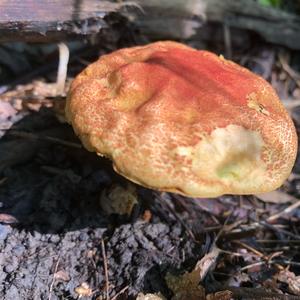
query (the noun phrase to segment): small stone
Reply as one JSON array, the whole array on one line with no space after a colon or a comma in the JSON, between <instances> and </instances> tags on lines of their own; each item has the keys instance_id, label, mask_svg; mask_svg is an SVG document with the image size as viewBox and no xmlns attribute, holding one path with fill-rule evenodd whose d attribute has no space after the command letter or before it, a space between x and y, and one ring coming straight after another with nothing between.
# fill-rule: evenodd
<instances>
[{"instance_id":1,"label":"small stone","mask_svg":"<svg viewBox=\"0 0 300 300\"><path fill-rule=\"evenodd\" d=\"M17 255L15 256L20 257L23 253L25 251L25 247L22 245L18 245L14 247L12 251L14 255Z\"/></svg>"},{"instance_id":2,"label":"small stone","mask_svg":"<svg viewBox=\"0 0 300 300\"><path fill-rule=\"evenodd\" d=\"M7 273L12 273L14 270L15 269L13 265L9 264L4 267L4 271Z\"/></svg>"},{"instance_id":3,"label":"small stone","mask_svg":"<svg viewBox=\"0 0 300 300\"><path fill-rule=\"evenodd\" d=\"M61 240L60 239L59 235L52 235L50 239L51 242L53 243L57 243Z\"/></svg>"},{"instance_id":4,"label":"small stone","mask_svg":"<svg viewBox=\"0 0 300 300\"><path fill-rule=\"evenodd\" d=\"M0 240L2 240L2 241L6 239L9 234L12 230L13 229L9 226L7 225L4 225L0 224Z\"/></svg>"},{"instance_id":5,"label":"small stone","mask_svg":"<svg viewBox=\"0 0 300 300\"><path fill-rule=\"evenodd\" d=\"M84 241L88 240L89 237L87 233L83 232L81 234L80 232L79 239L80 241Z\"/></svg>"}]
</instances>

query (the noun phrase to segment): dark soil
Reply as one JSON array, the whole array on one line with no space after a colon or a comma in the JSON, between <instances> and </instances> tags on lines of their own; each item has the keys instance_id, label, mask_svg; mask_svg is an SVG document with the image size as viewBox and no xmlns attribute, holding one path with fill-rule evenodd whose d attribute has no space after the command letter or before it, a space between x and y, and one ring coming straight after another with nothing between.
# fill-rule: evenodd
<instances>
[{"instance_id":1,"label":"dark soil","mask_svg":"<svg viewBox=\"0 0 300 300\"><path fill-rule=\"evenodd\" d=\"M195 200L164 193L157 193L137 186L139 202L130 215L106 215L100 206L100 195L114 186L119 185L126 189L127 181L114 172L109 161L74 145L80 145L70 126L59 122L51 109L43 108L38 112L27 112L11 129L6 131L0 141L1 160L0 209L0 254L1 270L0 299L8 300L27 299L78 299L79 295L76 289L86 282L92 293L80 299L98 299L105 294L106 281L109 280L109 291L111 298L123 290L118 299L134 299L139 292L161 292L170 300L172 293L165 283L165 274L170 273L177 274L193 269L196 263L210 248L218 232L225 230L219 239L219 247L225 251L218 264L207 277L203 284L208 292L213 292L225 286L263 287L277 269L267 263L254 267L262 259L235 244L235 240L240 240L265 253L284 252L277 261L286 265L292 261L291 270L299 274L298 240L300 241L298 230L300 211L296 210L281 221L284 231L271 224L264 223L265 216L274 214L282 207L275 204L265 204L252 197L238 197L226 196L216 199ZM37 137L54 136L58 141L50 142L44 139L32 139L25 135L21 138L15 136L15 132L33 132ZM298 196L299 178L286 184L286 188ZM275 240L279 244L261 245L257 240ZM105 277L104 260L108 263L108 278ZM225 222L231 223L232 228L222 227ZM240 258L230 254L237 251L241 253ZM249 265L255 264L246 272L242 270ZM70 142L68 146L62 145L59 141ZM152 218L145 218L146 209ZM283 291L288 292L287 286L283 285ZM288 240L293 240L295 244L289 244ZM101 247L104 242L105 253ZM299 167L297 162L295 170Z\"/></svg>"},{"instance_id":2,"label":"dark soil","mask_svg":"<svg viewBox=\"0 0 300 300\"><path fill-rule=\"evenodd\" d=\"M9 156L13 158L8 167L2 169L2 177L7 178L0 188L1 211L16 219L5 219L6 224L0 225L0 258L2 269L0 276L0 299L10 300L15 299L79 299L74 289L86 281L94 293L89 299L95 299L102 294L105 284L101 246L101 239L105 241L111 297L127 285L126 294L135 295L141 291L160 291L169 294L164 282L164 276L168 270L194 265L197 260L203 253L201 246L190 239L181 224L164 209L152 192L139 188L139 196L142 207L135 209L135 217L108 216L101 213L99 198L102 190L114 184L126 185L125 181L113 172L109 162L101 159L83 149L76 149L38 140L10 138L8 132L0 141L3 160ZM26 116L14 129L33 131L38 134L47 132L64 139L75 140L71 127L59 123L52 112L46 109ZM154 214L151 222L145 222L140 218L144 208L143 200L148 201L146 205ZM54 274L63 274L62 278L54 278ZM55 168L55 172L50 173L51 167Z\"/></svg>"},{"instance_id":3,"label":"dark soil","mask_svg":"<svg viewBox=\"0 0 300 300\"><path fill-rule=\"evenodd\" d=\"M215 241L222 251L215 264L210 266L205 280L201 283L208 294L230 288L239 288L238 299L249 299L249 290L243 297L243 288L268 289L277 295L300 295L300 289L291 289L290 282L297 286L300 270L300 238L299 225L300 211L299 206L271 221L267 218L284 210L300 196L300 166L299 155L292 175L280 191L292 198L282 202L281 194L276 194L271 201L265 202L254 196L225 196L215 199L188 199L181 196L155 192L136 186L138 203L129 215L107 214L100 205L100 198L113 187L120 186L126 190L129 183L114 172L109 161L83 149L70 126L59 122L53 110L54 99L33 91L36 83L32 82L33 87L28 90L22 86L0 86L0 93L10 88L14 94L2 94L0 100L0 300L105 299L107 284L110 299L134 299L139 292L161 292L167 299L171 299L172 293L165 282L166 273L181 274L192 270L198 260L208 253ZM250 44L249 48L235 53L233 59L260 74L272 83L282 99L300 96L300 82L285 73L278 60L279 50L269 45ZM84 55L76 54L69 66L70 78L78 73L86 62L86 49L82 47ZM96 46L89 53L90 62L97 56L120 46L110 42L114 45L103 50ZM292 274L289 280L278 279L277 275L280 270L288 270ZM299 107L291 112L298 130L300 126ZM300 56L287 51L291 58L285 63L298 62ZM55 81L55 75L43 74L42 81ZM80 293L78 286L87 291L87 297ZM17 81L23 82L24 73ZM106 263L108 274L104 274Z\"/></svg>"}]
</instances>

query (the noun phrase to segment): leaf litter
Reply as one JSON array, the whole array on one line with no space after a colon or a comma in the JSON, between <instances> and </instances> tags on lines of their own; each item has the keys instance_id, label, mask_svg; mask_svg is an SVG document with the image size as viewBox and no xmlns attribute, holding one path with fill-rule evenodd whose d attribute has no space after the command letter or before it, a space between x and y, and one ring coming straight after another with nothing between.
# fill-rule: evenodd
<instances>
[{"instance_id":1,"label":"leaf litter","mask_svg":"<svg viewBox=\"0 0 300 300\"><path fill-rule=\"evenodd\" d=\"M0 298L5 300L16 299L32 299L33 295L39 299L136 299L141 300L174 299L300 299L300 251L300 207L300 166L298 158L291 176L281 189L264 195L234 196L227 195L214 199L188 199L178 195L154 192L137 186L131 187L125 180L114 173L109 162L84 150L68 125L59 121L57 108L56 86L42 77L0 94L0 241L0 258L2 270L0 277ZM289 109L299 132L300 118L296 101L299 77L290 64L290 56L270 46L265 46L262 52L270 58L260 65L260 72L279 90L279 94L289 97L282 102L296 104ZM73 62L70 67L70 77L77 73L79 61ZM248 59L242 61L246 66L255 68L256 59ZM250 57L259 54L260 48L256 47Z\"/></svg>"}]
</instances>

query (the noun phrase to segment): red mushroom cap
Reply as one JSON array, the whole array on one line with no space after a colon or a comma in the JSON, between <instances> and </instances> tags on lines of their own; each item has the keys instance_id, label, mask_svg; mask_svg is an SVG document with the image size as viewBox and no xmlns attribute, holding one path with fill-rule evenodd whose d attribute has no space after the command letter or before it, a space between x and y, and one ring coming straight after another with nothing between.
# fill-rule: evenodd
<instances>
[{"instance_id":1,"label":"red mushroom cap","mask_svg":"<svg viewBox=\"0 0 300 300\"><path fill-rule=\"evenodd\" d=\"M112 159L115 170L132 181L150 188L178 193L193 197L212 197L224 194L247 194L268 192L280 186L289 174L294 163L297 150L297 137L293 123L272 87L265 80L246 69L232 62L207 51L198 51L181 44L167 41L153 43L145 46L123 49L104 56L88 67L74 80L67 100L66 113L68 119L87 149Z\"/></svg>"}]
</instances>

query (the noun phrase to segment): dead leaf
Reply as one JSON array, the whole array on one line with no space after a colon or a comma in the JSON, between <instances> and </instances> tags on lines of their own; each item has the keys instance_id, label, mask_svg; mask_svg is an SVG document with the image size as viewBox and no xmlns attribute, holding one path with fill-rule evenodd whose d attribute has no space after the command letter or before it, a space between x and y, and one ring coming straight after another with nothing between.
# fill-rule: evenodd
<instances>
[{"instance_id":1,"label":"dead leaf","mask_svg":"<svg viewBox=\"0 0 300 300\"><path fill-rule=\"evenodd\" d=\"M15 115L17 112L12 105L8 102L0 101L0 120L5 120Z\"/></svg>"},{"instance_id":2,"label":"dead leaf","mask_svg":"<svg viewBox=\"0 0 300 300\"><path fill-rule=\"evenodd\" d=\"M147 210L144 211L142 218L144 222L149 223L152 217L152 215L151 211L147 209Z\"/></svg>"},{"instance_id":3,"label":"dead leaf","mask_svg":"<svg viewBox=\"0 0 300 300\"><path fill-rule=\"evenodd\" d=\"M208 294L206 298L206 300L228 300L233 299L233 293L231 291L227 290L223 291L220 291L212 294Z\"/></svg>"},{"instance_id":4,"label":"dead leaf","mask_svg":"<svg viewBox=\"0 0 300 300\"><path fill-rule=\"evenodd\" d=\"M276 190L271 192L260 194L256 194L255 196L259 199L265 202L275 203L280 204L282 204L290 202L294 202L298 201L298 199L288 194L278 190Z\"/></svg>"},{"instance_id":5,"label":"dead leaf","mask_svg":"<svg viewBox=\"0 0 300 300\"><path fill-rule=\"evenodd\" d=\"M70 278L68 274L63 270L61 270L59 271L54 274L54 278L57 280L65 281L66 282L70 280Z\"/></svg>"},{"instance_id":6,"label":"dead leaf","mask_svg":"<svg viewBox=\"0 0 300 300\"><path fill-rule=\"evenodd\" d=\"M288 283L289 285L289 291L294 294L300 296L300 276L295 277L292 281L291 279Z\"/></svg>"},{"instance_id":7,"label":"dead leaf","mask_svg":"<svg viewBox=\"0 0 300 300\"><path fill-rule=\"evenodd\" d=\"M40 110L42 106L42 102L37 99L33 99L29 100L23 101L23 108L25 108L31 111L39 112L38 111Z\"/></svg>"},{"instance_id":8,"label":"dead leaf","mask_svg":"<svg viewBox=\"0 0 300 300\"><path fill-rule=\"evenodd\" d=\"M202 281L205 277L208 272L213 266L216 262L220 252L220 249L215 246L213 246L210 252L204 255L204 257L199 261L198 261L194 270L199 272L199 281Z\"/></svg>"},{"instance_id":9,"label":"dead leaf","mask_svg":"<svg viewBox=\"0 0 300 300\"><path fill-rule=\"evenodd\" d=\"M219 200L221 199L202 199L202 198L198 200L200 201L195 201L195 204L201 209L216 216L219 216L223 214L227 209L226 205Z\"/></svg>"},{"instance_id":10,"label":"dead leaf","mask_svg":"<svg viewBox=\"0 0 300 300\"><path fill-rule=\"evenodd\" d=\"M130 216L133 208L138 202L137 194L135 186L131 184L128 184L127 189L119 185L114 185L109 190L105 189L102 193L100 197L100 205L104 212L109 215L112 214L126 215Z\"/></svg>"},{"instance_id":11,"label":"dead leaf","mask_svg":"<svg viewBox=\"0 0 300 300\"><path fill-rule=\"evenodd\" d=\"M205 277L208 272L215 264L217 260L218 256L221 250L214 245L209 253L206 254L196 265L193 271L188 273L184 273L183 275L179 276L174 276L170 274L167 274L166 279L165 277L168 286L174 293L172 300L182 300L180 299L198 300L205 299L205 291L203 287L199 284Z\"/></svg>"},{"instance_id":12,"label":"dead leaf","mask_svg":"<svg viewBox=\"0 0 300 300\"><path fill-rule=\"evenodd\" d=\"M9 224L13 224L18 223L18 220L13 216L9 214L4 213L0 213L0 223Z\"/></svg>"},{"instance_id":13,"label":"dead leaf","mask_svg":"<svg viewBox=\"0 0 300 300\"><path fill-rule=\"evenodd\" d=\"M159 293L157 294L148 294L144 295L143 293L139 293L136 299L137 300L166 300L166 298Z\"/></svg>"},{"instance_id":14,"label":"dead leaf","mask_svg":"<svg viewBox=\"0 0 300 300\"><path fill-rule=\"evenodd\" d=\"M229 279L228 284L230 286L236 287L240 287L243 283L250 282L251 280L248 274L244 272L240 272L240 271L235 274Z\"/></svg>"},{"instance_id":15,"label":"dead leaf","mask_svg":"<svg viewBox=\"0 0 300 300\"><path fill-rule=\"evenodd\" d=\"M9 102L1 101L0 102L0 130L6 130L10 129L13 124L12 118L15 116L16 116L17 112L14 108Z\"/></svg>"},{"instance_id":16,"label":"dead leaf","mask_svg":"<svg viewBox=\"0 0 300 300\"><path fill-rule=\"evenodd\" d=\"M88 297L92 295L93 294L92 290L86 282L83 282L79 287L75 288L75 292L80 296L78 297Z\"/></svg>"},{"instance_id":17,"label":"dead leaf","mask_svg":"<svg viewBox=\"0 0 300 300\"><path fill-rule=\"evenodd\" d=\"M284 282L284 283L288 284L288 288L290 292L298 296L300 296L300 276L297 276L292 272L286 269L281 271L280 272L277 276L276 275L278 281Z\"/></svg>"},{"instance_id":18,"label":"dead leaf","mask_svg":"<svg viewBox=\"0 0 300 300\"><path fill-rule=\"evenodd\" d=\"M196 270L192 270L194 271L178 276L174 276L170 274L167 274L165 278L167 284L174 294L174 295L171 300L180 300L184 299L195 300L200 300L205 299L205 292L204 288L200 285L199 284L199 272Z\"/></svg>"}]
</instances>

